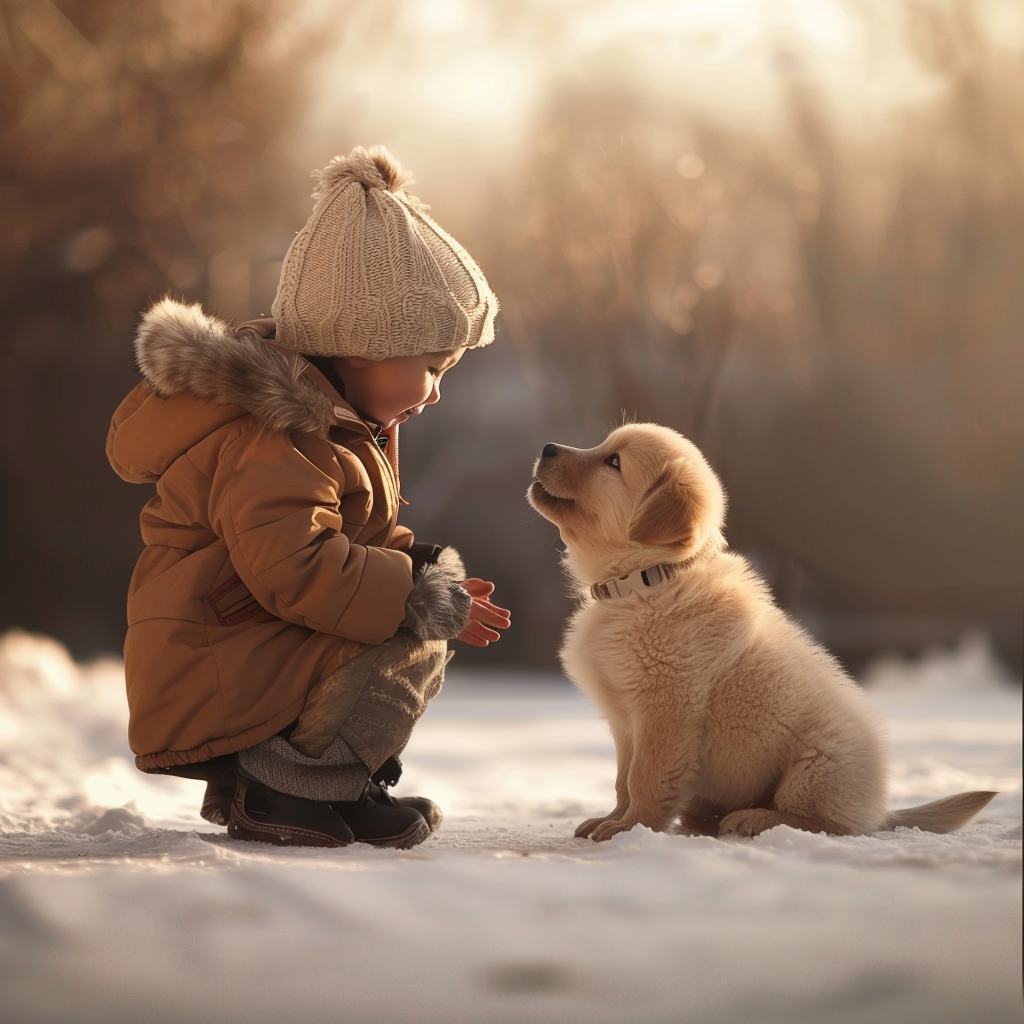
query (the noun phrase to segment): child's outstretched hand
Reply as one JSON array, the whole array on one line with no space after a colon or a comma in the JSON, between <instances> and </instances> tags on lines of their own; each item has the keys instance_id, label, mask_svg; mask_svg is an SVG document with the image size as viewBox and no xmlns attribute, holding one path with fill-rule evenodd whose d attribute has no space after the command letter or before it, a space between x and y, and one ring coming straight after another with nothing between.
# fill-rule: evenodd
<instances>
[{"instance_id":1,"label":"child's outstretched hand","mask_svg":"<svg viewBox=\"0 0 1024 1024\"><path fill-rule=\"evenodd\" d=\"M494 590L494 584L477 578L469 578L461 584L473 599L468 623L457 639L475 646L484 647L500 638L500 634L497 630L508 628L510 624L510 612L493 604L489 599Z\"/></svg>"}]
</instances>

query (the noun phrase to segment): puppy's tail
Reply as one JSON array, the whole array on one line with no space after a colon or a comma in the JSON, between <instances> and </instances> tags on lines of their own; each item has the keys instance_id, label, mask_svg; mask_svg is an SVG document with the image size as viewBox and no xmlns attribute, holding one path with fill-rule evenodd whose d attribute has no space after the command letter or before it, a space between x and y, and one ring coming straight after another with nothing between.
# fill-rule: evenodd
<instances>
[{"instance_id":1,"label":"puppy's tail","mask_svg":"<svg viewBox=\"0 0 1024 1024\"><path fill-rule=\"evenodd\" d=\"M997 792L983 791L976 791L958 794L916 807L890 811L879 831L889 831L901 827L917 827L923 831L942 834L954 831L964 825L996 796Z\"/></svg>"}]
</instances>

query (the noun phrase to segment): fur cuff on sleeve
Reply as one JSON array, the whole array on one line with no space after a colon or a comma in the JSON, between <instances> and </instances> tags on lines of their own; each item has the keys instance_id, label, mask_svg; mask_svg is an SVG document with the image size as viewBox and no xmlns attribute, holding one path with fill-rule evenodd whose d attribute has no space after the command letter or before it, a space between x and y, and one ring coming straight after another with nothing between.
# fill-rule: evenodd
<instances>
[{"instance_id":1,"label":"fur cuff on sleeve","mask_svg":"<svg viewBox=\"0 0 1024 1024\"><path fill-rule=\"evenodd\" d=\"M468 622L473 598L460 584L465 578L465 571L459 553L452 547L446 547L439 553L436 563L424 565L406 602L406 617L402 624L423 640L447 640L457 638Z\"/></svg>"}]
</instances>

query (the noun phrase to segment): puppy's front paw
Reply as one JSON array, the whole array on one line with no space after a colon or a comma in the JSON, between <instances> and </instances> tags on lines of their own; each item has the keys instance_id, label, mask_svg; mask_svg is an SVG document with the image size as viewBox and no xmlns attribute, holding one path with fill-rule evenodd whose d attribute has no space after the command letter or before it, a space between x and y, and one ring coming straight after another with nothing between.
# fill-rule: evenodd
<instances>
[{"instance_id":1,"label":"puppy's front paw","mask_svg":"<svg viewBox=\"0 0 1024 1024\"><path fill-rule=\"evenodd\" d=\"M612 819L606 819L601 821L590 833L590 837L593 841L598 842L609 840L615 835L619 833L631 830L634 826L634 822Z\"/></svg>"},{"instance_id":2,"label":"puppy's front paw","mask_svg":"<svg viewBox=\"0 0 1024 1024\"><path fill-rule=\"evenodd\" d=\"M613 819L611 816L607 815L588 819L579 825L574 832L575 837L584 838L590 836L594 829L603 823Z\"/></svg>"}]
</instances>

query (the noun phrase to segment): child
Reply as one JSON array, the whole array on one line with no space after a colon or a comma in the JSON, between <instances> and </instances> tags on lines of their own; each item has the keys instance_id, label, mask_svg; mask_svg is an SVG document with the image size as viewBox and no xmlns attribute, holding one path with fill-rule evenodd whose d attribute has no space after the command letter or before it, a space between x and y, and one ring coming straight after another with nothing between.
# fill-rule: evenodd
<instances>
[{"instance_id":1,"label":"child","mask_svg":"<svg viewBox=\"0 0 1024 1024\"><path fill-rule=\"evenodd\" d=\"M145 545L130 586L125 654L130 743L140 770L208 780L202 814L237 838L288 845L343 846L355 841L406 848L422 841L440 824L440 811L426 798L395 799L387 790L401 772L398 756L427 703L440 688L451 638L486 647L509 625L509 613L491 603L492 584L465 576L456 550L418 543L398 522L398 425L438 401L441 379L471 349L490 344L498 305L479 268L404 189L407 178L387 151L358 149L319 172L313 213L285 256L272 320L252 321L234 330L195 307L164 299L145 314L135 343L143 379L115 412L107 442L108 459L124 480L157 484L140 520Z\"/></svg>"}]
</instances>

